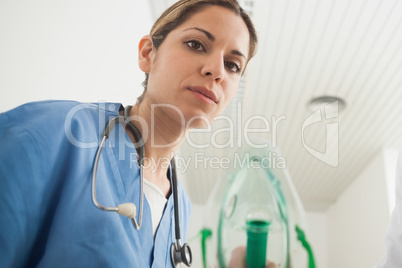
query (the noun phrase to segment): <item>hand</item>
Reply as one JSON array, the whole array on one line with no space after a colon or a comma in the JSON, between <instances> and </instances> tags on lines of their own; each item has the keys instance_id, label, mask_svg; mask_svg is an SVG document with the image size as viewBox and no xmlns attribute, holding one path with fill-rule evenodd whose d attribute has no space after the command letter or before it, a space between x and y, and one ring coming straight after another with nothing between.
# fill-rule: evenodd
<instances>
[{"instance_id":1,"label":"hand","mask_svg":"<svg viewBox=\"0 0 402 268\"><path fill-rule=\"evenodd\" d=\"M243 246L235 248L232 252L232 256L228 267L231 268L245 268L247 267L246 262L246 247L244 246ZM275 263L268 261L265 267L266 268L276 268L278 267Z\"/></svg>"}]
</instances>

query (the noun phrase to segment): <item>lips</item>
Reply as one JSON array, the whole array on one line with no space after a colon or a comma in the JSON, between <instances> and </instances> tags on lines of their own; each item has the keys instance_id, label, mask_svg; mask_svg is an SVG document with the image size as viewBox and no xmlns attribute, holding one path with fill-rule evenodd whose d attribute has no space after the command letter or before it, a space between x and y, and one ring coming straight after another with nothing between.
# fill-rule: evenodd
<instances>
[{"instance_id":1,"label":"lips","mask_svg":"<svg viewBox=\"0 0 402 268\"><path fill-rule=\"evenodd\" d=\"M199 94L201 98L204 97L206 98L206 102L208 99L214 103L216 103L218 102L218 98L216 94L211 90L208 89L208 88L200 86L194 86L187 88L191 91Z\"/></svg>"}]
</instances>

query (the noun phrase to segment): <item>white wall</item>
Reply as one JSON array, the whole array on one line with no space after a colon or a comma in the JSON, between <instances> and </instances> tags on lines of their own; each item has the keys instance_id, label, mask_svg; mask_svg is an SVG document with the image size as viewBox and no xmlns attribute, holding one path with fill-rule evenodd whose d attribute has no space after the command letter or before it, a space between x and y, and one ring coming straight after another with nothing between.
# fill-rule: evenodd
<instances>
[{"instance_id":1,"label":"white wall","mask_svg":"<svg viewBox=\"0 0 402 268\"><path fill-rule=\"evenodd\" d=\"M308 225L308 238L313 248L317 268L352 267L372 267L380 260L384 253L383 239L389 222L389 216L394 207L395 197L395 175L398 153L398 149L384 149L370 162L354 181L340 196L336 202L325 212L305 212Z\"/></svg>"},{"instance_id":2,"label":"white wall","mask_svg":"<svg viewBox=\"0 0 402 268\"><path fill-rule=\"evenodd\" d=\"M192 268L202 268L202 254L201 241L201 237L199 233L204 226L205 222L209 220L205 218L207 213L205 213L206 207L202 205L198 204L192 204L192 210L189 228L188 233L188 242L191 247L193 255L193 263ZM216 236L216 232L212 235Z\"/></svg>"},{"instance_id":3,"label":"white wall","mask_svg":"<svg viewBox=\"0 0 402 268\"><path fill-rule=\"evenodd\" d=\"M349 268L371 267L377 263L384 254L383 238L389 222L389 212L387 186L383 152L380 152L371 162L337 200L327 211L328 249L328 256L329 268L335 268L342 267Z\"/></svg>"},{"instance_id":4,"label":"white wall","mask_svg":"<svg viewBox=\"0 0 402 268\"><path fill-rule=\"evenodd\" d=\"M395 197L396 169L399 151L398 149L384 149L383 153L384 159L384 165L386 174L387 182L387 186L388 202L390 215L390 217L395 206Z\"/></svg>"},{"instance_id":5,"label":"white wall","mask_svg":"<svg viewBox=\"0 0 402 268\"><path fill-rule=\"evenodd\" d=\"M71 99L83 101L114 101L133 104L136 98L142 91L141 84L145 76L137 66L137 48L139 39L149 32L151 27L151 15L148 1L138 0L119 0L115 1L101 0L62 0L58 1L48 0L31 1L27 0L1 0L0 5L0 113L25 102L47 99Z\"/></svg>"},{"instance_id":6,"label":"white wall","mask_svg":"<svg viewBox=\"0 0 402 268\"><path fill-rule=\"evenodd\" d=\"M308 230L306 234L307 240L308 240L313 251L316 265L317 268L328 268L328 249L327 251L328 240L327 214L324 212L318 212L306 211L306 219Z\"/></svg>"}]
</instances>

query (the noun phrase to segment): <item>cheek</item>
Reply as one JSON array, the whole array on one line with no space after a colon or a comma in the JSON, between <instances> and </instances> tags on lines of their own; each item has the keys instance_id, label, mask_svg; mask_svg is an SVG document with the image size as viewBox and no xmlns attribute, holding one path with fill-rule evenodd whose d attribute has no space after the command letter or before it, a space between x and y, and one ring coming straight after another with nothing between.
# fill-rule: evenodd
<instances>
[{"instance_id":1,"label":"cheek","mask_svg":"<svg viewBox=\"0 0 402 268\"><path fill-rule=\"evenodd\" d=\"M237 91L238 84L234 85L230 86L232 87L226 87L224 90L224 99L221 104L219 108L219 114L222 114L223 112L226 108L235 95Z\"/></svg>"},{"instance_id":2,"label":"cheek","mask_svg":"<svg viewBox=\"0 0 402 268\"><path fill-rule=\"evenodd\" d=\"M181 56L179 55L177 56L173 54L170 55L164 58L164 61L160 64L159 68L160 68L161 79L163 82L166 78L167 79L178 82L182 78L187 76L188 74L192 69L191 67L193 63L186 57Z\"/></svg>"},{"instance_id":3,"label":"cheek","mask_svg":"<svg viewBox=\"0 0 402 268\"><path fill-rule=\"evenodd\" d=\"M239 78L237 81L229 83L228 84L225 91L225 96L227 104L229 102L230 102L235 95L238 89L240 80Z\"/></svg>"}]
</instances>

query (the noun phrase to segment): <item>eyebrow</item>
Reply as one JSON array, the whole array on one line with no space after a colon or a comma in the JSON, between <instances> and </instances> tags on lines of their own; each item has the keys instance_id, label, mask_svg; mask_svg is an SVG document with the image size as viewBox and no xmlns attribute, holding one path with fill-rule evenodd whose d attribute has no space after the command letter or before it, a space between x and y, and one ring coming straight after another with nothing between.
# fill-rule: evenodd
<instances>
[{"instance_id":1,"label":"eyebrow","mask_svg":"<svg viewBox=\"0 0 402 268\"><path fill-rule=\"evenodd\" d=\"M188 28L182 31L193 30L197 30L205 34L210 41L215 41L216 39L214 35L213 35L209 32L203 29L196 27L191 27L193 28Z\"/></svg>"},{"instance_id":2,"label":"eyebrow","mask_svg":"<svg viewBox=\"0 0 402 268\"><path fill-rule=\"evenodd\" d=\"M196 27L191 27L193 28L188 28L182 31L192 30L196 30L201 32L205 34L208 39L213 42L214 41L216 40L215 36L213 35L209 32L203 29ZM239 51L237 50L233 50L230 52L234 55L237 55L242 57L246 59L247 59L246 56Z\"/></svg>"},{"instance_id":3,"label":"eyebrow","mask_svg":"<svg viewBox=\"0 0 402 268\"><path fill-rule=\"evenodd\" d=\"M243 57L245 59L247 59L246 56L239 51L237 50L233 50L230 52L234 55L237 55Z\"/></svg>"}]
</instances>

